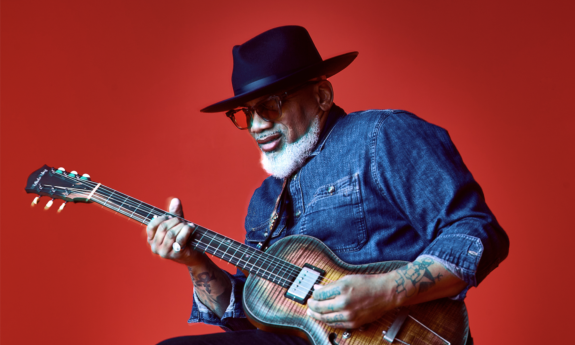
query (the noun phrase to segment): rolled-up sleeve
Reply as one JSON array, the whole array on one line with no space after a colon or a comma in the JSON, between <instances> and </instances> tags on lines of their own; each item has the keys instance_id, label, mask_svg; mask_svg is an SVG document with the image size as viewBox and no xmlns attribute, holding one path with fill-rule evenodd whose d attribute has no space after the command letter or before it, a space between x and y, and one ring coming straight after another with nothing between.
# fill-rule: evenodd
<instances>
[{"instance_id":1,"label":"rolled-up sleeve","mask_svg":"<svg viewBox=\"0 0 575 345\"><path fill-rule=\"evenodd\" d=\"M427 255L439 259L446 268L465 281L469 286L458 296L461 300L471 286L476 286L507 257L509 248L509 239L486 204L482 189L468 170L446 131L419 118L405 111L396 111L386 118L377 129L375 159L373 164L374 176L382 194L411 225L428 245L420 255Z\"/></svg>"},{"instance_id":2,"label":"rolled-up sleeve","mask_svg":"<svg viewBox=\"0 0 575 345\"><path fill-rule=\"evenodd\" d=\"M255 327L247 320L243 310L242 301L242 294L246 278L244 274L238 269L236 274L234 275L224 271L231 280L232 288L230 303L221 318L213 312L199 300L194 289L192 311L188 323L202 323L219 326L226 331L237 331L241 330L254 329Z\"/></svg>"}]
</instances>

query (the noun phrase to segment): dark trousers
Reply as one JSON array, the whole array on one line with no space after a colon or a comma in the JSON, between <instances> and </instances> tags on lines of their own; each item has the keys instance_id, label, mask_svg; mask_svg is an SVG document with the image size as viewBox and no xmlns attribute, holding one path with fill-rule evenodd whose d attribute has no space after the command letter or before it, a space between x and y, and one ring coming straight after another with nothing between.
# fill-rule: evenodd
<instances>
[{"instance_id":1,"label":"dark trousers","mask_svg":"<svg viewBox=\"0 0 575 345\"><path fill-rule=\"evenodd\" d=\"M158 345L213 345L217 344L252 345L309 345L309 343L305 340L296 336L283 335L257 330L248 330L246 331L241 331L221 333L193 336L185 336L168 339L159 343ZM469 334L469 336L466 345L473 345L473 340Z\"/></svg>"},{"instance_id":2,"label":"dark trousers","mask_svg":"<svg viewBox=\"0 0 575 345\"><path fill-rule=\"evenodd\" d=\"M160 345L209 345L222 344L245 345L302 345L309 345L309 343L305 340L296 336L284 335L258 330L246 330L244 331L239 331L193 336L185 336L168 339L157 344Z\"/></svg>"}]
</instances>

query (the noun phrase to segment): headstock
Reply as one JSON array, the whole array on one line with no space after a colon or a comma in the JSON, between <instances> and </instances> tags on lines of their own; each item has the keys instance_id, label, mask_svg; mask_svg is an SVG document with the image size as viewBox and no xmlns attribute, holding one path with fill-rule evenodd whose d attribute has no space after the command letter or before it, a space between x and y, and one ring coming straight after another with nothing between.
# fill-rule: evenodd
<instances>
[{"instance_id":1,"label":"headstock","mask_svg":"<svg viewBox=\"0 0 575 345\"><path fill-rule=\"evenodd\" d=\"M25 190L29 193L39 194L32 203L32 205L38 204L38 199L43 196L48 196L52 198L46 205L45 209L49 208L52 204L54 199L60 199L65 201L58 211L63 209L64 205L68 202L93 202L90 200L92 189L93 191L98 184L91 181L89 175L85 174L80 177L76 171L67 172L62 168L57 169L44 165L43 167L34 172L29 176Z\"/></svg>"}]
</instances>

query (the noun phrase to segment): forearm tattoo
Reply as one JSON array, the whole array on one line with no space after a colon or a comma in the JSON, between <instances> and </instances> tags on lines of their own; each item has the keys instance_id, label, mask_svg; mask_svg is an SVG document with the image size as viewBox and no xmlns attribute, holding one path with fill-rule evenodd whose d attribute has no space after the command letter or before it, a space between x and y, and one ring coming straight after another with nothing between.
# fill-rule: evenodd
<instances>
[{"instance_id":1,"label":"forearm tattoo","mask_svg":"<svg viewBox=\"0 0 575 345\"><path fill-rule=\"evenodd\" d=\"M188 268L193 282L196 289L196 294L203 304L220 316L223 315L229 303L229 299L231 294L231 286L227 285L222 293L216 296L212 294L213 284L215 285L219 282L215 272L204 272L194 275L190 267Z\"/></svg>"},{"instance_id":2,"label":"forearm tattoo","mask_svg":"<svg viewBox=\"0 0 575 345\"><path fill-rule=\"evenodd\" d=\"M205 291L209 294L211 293L211 288L210 281L216 280L215 275L213 272L210 277L210 272L205 272L198 274L195 278L192 273L192 279L196 287L204 287Z\"/></svg>"},{"instance_id":3,"label":"forearm tattoo","mask_svg":"<svg viewBox=\"0 0 575 345\"><path fill-rule=\"evenodd\" d=\"M434 277L428 268L430 266L436 262L430 258L425 258L421 260L417 260L414 262L398 269L399 278L396 281L396 294L405 293L409 296L413 296L417 293L426 291L433 287L443 276L440 274ZM414 289L410 289L409 284L410 282Z\"/></svg>"}]
</instances>

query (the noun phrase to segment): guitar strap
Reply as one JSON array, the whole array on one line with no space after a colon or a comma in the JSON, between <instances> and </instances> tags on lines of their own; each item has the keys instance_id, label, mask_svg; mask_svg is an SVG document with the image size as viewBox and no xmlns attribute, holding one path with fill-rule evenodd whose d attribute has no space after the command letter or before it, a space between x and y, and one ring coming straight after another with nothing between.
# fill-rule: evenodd
<instances>
[{"instance_id":1,"label":"guitar strap","mask_svg":"<svg viewBox=\"0 0 575 345\"><path fill-rule=\"evenodd\" d=\"M284 205L284 200L287 194L287 186L292 176L289 176L284 179L281 192L276 201L275 207L270 220L269 229L266 238L263 243L260 243L256 246L263 251L265 251L269 245L273 233L276 229L279 224L278 220L283 211Z\"/></svg>"}]
</instances>

